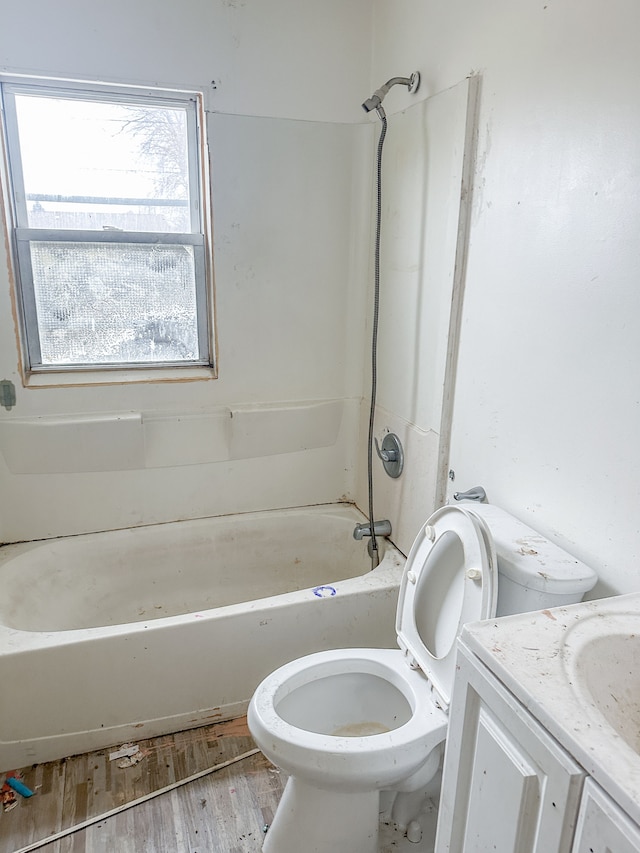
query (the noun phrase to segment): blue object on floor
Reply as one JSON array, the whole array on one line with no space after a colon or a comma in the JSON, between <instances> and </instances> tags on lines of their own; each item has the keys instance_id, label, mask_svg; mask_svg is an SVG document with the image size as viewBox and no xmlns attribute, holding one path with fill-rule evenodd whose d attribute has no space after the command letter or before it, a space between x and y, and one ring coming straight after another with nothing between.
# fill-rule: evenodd
<instances>
[{"instance_id":1,"label":"blue object on floor","mask_svg":"<svg viewBox=\"0 0 640 853\"><path fill-rule=\"evenodd\" d=\"M26 798L33 796L33 792L25 785L14 777L8 777L6 780L7 784L14 790L22 796Z\"/></svg>"}]
</instances>

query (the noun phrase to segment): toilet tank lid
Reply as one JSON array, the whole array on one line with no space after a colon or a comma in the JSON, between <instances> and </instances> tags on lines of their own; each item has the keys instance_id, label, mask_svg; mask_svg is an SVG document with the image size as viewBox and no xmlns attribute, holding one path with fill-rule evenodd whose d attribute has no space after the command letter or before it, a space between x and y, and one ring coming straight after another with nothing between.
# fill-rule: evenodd
<instances>
[{"instance_id":1,"label":"toilet tank lid","mask_svg":"<svg viewBox=\"0 0 640 853\"><path fill-rule=\"evenodd\" d=\"M464 502L465 508L484 519L488 526L494 542L499 572L522 586L535 590L561 595L570 594L583 594L592 589L597 580L597 575L591 568L519 520L495 505L475 502Z\"/></svg>"}]
</instances>

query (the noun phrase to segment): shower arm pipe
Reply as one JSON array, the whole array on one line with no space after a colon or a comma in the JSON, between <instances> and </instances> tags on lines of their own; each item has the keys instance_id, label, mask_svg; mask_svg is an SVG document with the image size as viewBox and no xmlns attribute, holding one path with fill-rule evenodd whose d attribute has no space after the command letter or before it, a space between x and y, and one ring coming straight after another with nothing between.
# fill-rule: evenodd
<instances>
[{"instance_id":1,"label":"shower arm pipe","mask_svg":"<svg viewBox=\"0 0 640 853\"><path fill-rule=\"evenodd\" d=\"M408 89L411 85L411 78L397 76L390 79L384 85L374 92L374 95L379 97L382 101L392 86L397 85L405 85Z\"/></svg>"},{"instance_id":2,"label":"shower arm pipe","mask_svg":"<svg viewBox=\"0 0 640 853\"><path fill-rule=\"evenodd\" d=\"M415 93L419 87L420 81L420 74L416 71L409 77L401 77L399 76L391 78L373 93L374 94L361 105L367 113L374 109L378 110L380 116L381 105L383 100L393 86L398 85L403 85L407 87L410 93Z\"/></svg>"}]
</instances>

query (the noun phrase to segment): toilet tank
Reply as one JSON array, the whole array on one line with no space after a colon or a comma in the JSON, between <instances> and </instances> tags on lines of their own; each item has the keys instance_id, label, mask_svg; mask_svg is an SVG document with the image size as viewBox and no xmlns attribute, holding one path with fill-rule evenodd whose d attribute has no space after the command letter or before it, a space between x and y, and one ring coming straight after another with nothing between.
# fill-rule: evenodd
<instances>
[{"instance_id":1,"label":"toilet tank","mask_svg":"<svg viewBox=\"0 0 640 853\"><path fill-rule=\"evenodd\" d=\"M597 576L592 569L505 511L491 504L463 501L461 505L484 520L490 531L495 545L498 571L498 583L497 616L501 616L577 603L596 584Z\"/></svg>"}]
</instances>

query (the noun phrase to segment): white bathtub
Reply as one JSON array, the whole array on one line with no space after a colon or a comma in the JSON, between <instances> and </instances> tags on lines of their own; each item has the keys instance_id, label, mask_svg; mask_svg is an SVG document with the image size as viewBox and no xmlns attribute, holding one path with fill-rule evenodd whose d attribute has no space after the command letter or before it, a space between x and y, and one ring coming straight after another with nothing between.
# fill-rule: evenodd
<instances>
[{"instance_id":1,"label":"white bathtub","mask_svg":"<svg viewBox=\"0 0 640 853\"><path fill-rule=\"evenodd\" d=\"M372 572L364 543L352 539L353 526L364 517L349 505L331 505L187 521L1 547L0 552L0 771L231 718L244 713L255 686L273 669L298 656L331 647L395 646L394 614L404 557L388 543L381 565Z\"/></svg>"}]
</instances>

